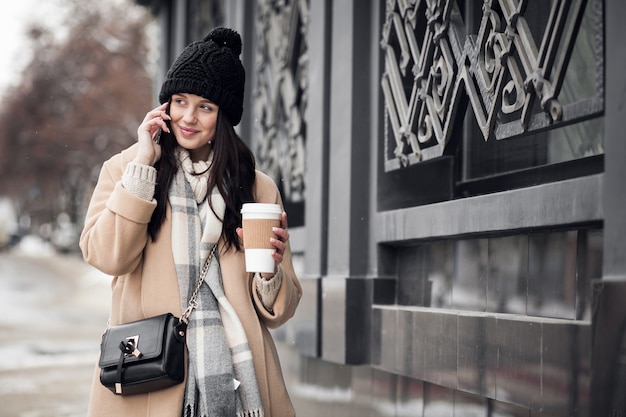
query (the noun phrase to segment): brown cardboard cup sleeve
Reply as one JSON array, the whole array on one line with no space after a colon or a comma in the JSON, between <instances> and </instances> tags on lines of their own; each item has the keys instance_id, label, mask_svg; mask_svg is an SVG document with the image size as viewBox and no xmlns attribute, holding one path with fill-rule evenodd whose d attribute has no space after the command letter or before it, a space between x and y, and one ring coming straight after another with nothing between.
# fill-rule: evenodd
<instances>
[{"instance_id":1,"label":"brown cardboard cup sleeve","mask_svg":"<svg viewBox=\"0 0 626 417\"><path fill-rule=\"evenodd\" d=\"M270 273L275 271L275 262L271 255L275 250L274 246L270 243L270 238L276 237L272 229L274 227L279 227L282 210L280 206L276 204L258 203L245 203L241 209L246 268L246 272L263 272Z\"/></svg>"}]
</instances>

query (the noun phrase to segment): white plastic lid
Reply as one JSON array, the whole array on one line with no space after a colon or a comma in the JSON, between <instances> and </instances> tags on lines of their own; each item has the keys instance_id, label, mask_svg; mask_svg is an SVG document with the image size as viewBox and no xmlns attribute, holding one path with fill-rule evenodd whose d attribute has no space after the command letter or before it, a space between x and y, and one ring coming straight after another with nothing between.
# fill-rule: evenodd
<instances>
[{"instance_id":1,"label":"white plastic lid","mask_svg":"<svg viewBox=\"0 0 626 417\"><path fill-rule=\"evenodd\" d=\"M278 214L278 215L282 214L282 210L279 204L275 204L263 203L246 203L242 205L241 213L261 213Z\"/></svg>"}]
</instances>

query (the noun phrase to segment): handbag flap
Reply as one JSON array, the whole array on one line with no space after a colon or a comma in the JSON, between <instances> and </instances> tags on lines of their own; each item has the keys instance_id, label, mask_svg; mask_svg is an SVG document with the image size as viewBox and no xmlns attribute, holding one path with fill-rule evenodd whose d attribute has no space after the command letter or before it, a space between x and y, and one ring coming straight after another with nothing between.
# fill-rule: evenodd
<instances>
[{"instance_id":1,"label":"handbag flap","mask_svg":"<svg viewBox=\"0 0 626 417\"><path fill-rule=\"evenodd\" d=\"M171 319L178 320L170 313L153 317L108 328L104 333L101 348L101 354L99 362L99 366L103 368L111 366L117 366L121 355L120 343L132 339L136 340L136 347L141 353L140 358L129 354L124 361L126 363L139 362L152 359L161 355L163 349L164 337L168 321Z\"/></svg>"}]
</instances>

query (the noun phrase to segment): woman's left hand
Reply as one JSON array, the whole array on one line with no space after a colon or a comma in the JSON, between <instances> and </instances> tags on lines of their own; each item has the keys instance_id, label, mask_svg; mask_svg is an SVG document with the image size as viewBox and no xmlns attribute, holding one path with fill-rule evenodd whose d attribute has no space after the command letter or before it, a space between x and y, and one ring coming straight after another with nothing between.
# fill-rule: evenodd
<instances>
[{"instance_id":1,"label":"woman's left hand","mask_svg":"<svg viewBox=\"0 0 626 417\"><path fill-rule=\"evenodd\" d=\"M289 234L287 228L287 215L284 211L281 215L281 221L280 227L274 227L273 231L278 238L270 238L270 243L277 249L272 253L272 257L273 257L277 265L283 261L283 257L289 238Z\"/></svg>"},{"instance_id":2,"label":"woman's left hand","mask_svg":"<svg viewBox=\"0 0 626 417\"><path fill-rule=\"evenodd\" d=\"M280 223L280 227L274 227L273 231L277 238L270 238L270 243L274 246L275 250L272 254L272 256L277 266L282 263L289 238L287 214L283 211L281 215ZM272 279L276 272L272 273L261 273L261 276L265 279ZM243 247L243 232L242 228L237 228L237 233Z\"/></svg>"}]
</instances>

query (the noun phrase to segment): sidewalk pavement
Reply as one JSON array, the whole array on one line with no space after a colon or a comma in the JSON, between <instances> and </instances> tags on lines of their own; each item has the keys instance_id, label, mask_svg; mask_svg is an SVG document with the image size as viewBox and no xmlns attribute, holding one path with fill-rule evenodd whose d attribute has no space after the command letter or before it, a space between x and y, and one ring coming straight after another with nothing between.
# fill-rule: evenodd
<instances>
[{"instance_id":1,"label":"sidewalk pavement","mask_svg":"<svg viewBox=\"0 0 626 417\"><path fill-rule=\"evenodd\" d=\"M94 368L98 357L100 336L106 325L109 305L109 278L87 265L78 254L61 255L47 249L38 251L18 251L0 253L0 417L85 417L89 391Z\"/></svg>"}]
</instances>

